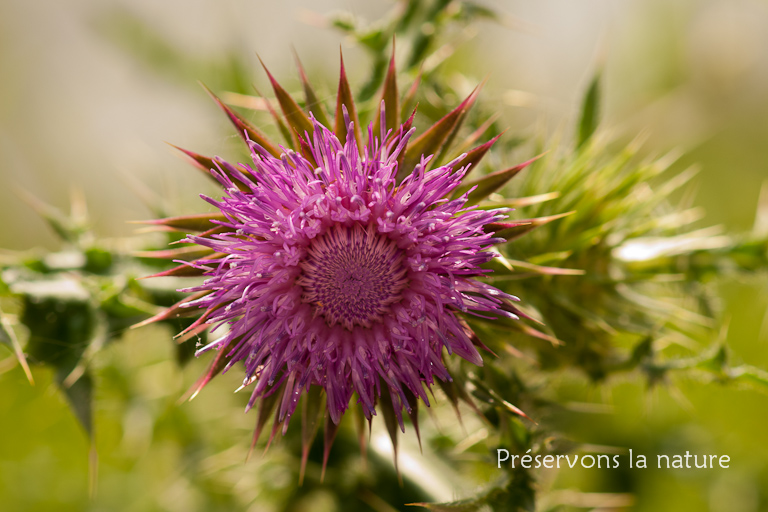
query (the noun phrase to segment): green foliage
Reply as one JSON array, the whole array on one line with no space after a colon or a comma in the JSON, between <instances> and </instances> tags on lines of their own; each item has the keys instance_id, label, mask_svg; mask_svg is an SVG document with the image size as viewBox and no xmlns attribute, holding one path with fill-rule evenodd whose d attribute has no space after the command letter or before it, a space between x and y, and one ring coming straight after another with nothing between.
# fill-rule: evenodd
<instances>
[{"instance_id":1,"label":"green foliage","mask_svg":"<svg viewBox=\"0 0 768 512\"><path fill-rule=\"evenodd\" d=\"M27 200L43 217L65 245L64 250L43 254L21 254L0 265L3 285L0 295L13 299L14 321L0 311L0 341L10 346L20 364L26 369L28 362L53 368L56 382L68 400L74 413L89 436L93 433L92 407L94 384L89 368L91 358L109 342L119 339L128 327L155 311L155 306L138 298L136 283L131 276L135 271L135 265L125 256L97 244L89 228L83 204L76 198L73 204L73 215L66 215L30 196ZM19 324L24 326L26 346L22 352L16 331Z\"/></svg>"}]
</instances>

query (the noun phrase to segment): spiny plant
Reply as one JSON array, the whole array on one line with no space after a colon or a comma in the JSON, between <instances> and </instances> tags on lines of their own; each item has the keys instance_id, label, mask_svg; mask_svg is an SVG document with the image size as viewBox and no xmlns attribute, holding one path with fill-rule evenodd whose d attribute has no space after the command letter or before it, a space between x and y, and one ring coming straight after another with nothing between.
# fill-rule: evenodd
<instances>
[{"instance_id":1,"label":"spiny plant","mask_svg":"<svg viewBox=\"0 0 768 512\"><path fill-rule=\"evenodd\" d=\"M495 466L494 447L507 446L512 454L558 454L575 447L546 420L560 405L548 399L547 384L573 368L598 384L620 372L638 371L652 384L664 383L671 371L703 374L722 382L767 385L766 372L749 366L732 366L725 346L719 342L704 346L687 338L714 338L718 308L706 283L715 276L768 269L768 233L758 230L737 236L693 228L698 212L683 204L672 204L669 196L692 177L692 171L675 172L674 157L644 157L638 141L627 145L598 125L598 76L587 90L573 143L554 139L524 147L530 156L549 152L537 159L499 172L496 162L520 151L520 139L503 133L479 89L468 94L440 68L457 46L440 38L493 15L470 2L402 1L383 21L367 24L348 13L324 18L368 51L374 64L366 82L357 90L348 82L343 67L332 110L326 107L299 64L301 99L268 75L275 98L249 97L243 70L249 67L237 55L216 89L240 94L214 97L256 158L252 165L232 164L182 149L194 164L223 187L223 198L210 200L220 212L149 221L183 247L132 254L94 238L80 215L69 216L40 207L65 248L57 253L11 255L0 262L1 337L24 366L28 360L55 368L56 379L90 433L93 384L90 360L126 327L148 317L147 322L175 323L180 362L186 361L214 322L231 322L230 337L213 342L222 346L208 371L189 392L195 394L222 370L244 359L246 384L261 388L254 441L273 417L271 438L285 432L280 455L260 461L262 472L288 471L291 481L281 489L266 482L255 483L279 508L297 507L319 489L332 489L335 495L361 508L387 496L393 506L431 498L407 477L400 488L391 466L374 451L365 470L357 468L354 437L367 443L365 418L379 411L396 448L399 429L409 420L418 436L418 401L431 400L421 382L438 384L428 389L458 409L467 405L480 419L464 419L488 435L466 449L482 467ZM412 336L401 344L409 365L392 352L399 373L365 367L371 352L356 360L332 391L333 405L316 384L300 400L287 390L323 374L319 361L286 350L287 339L257 323L269 297L273 310L288 310L290 300L313 311L303 318L326 323L320 329L355 330L391 317ZM352 188L369 184L382 198L373 205L401 200L409 210L401 216L425 221L446 212L443 223L462 218L448 238L434 240L464 272L445 295L444 309L409 303L398 311L409 287L402 284L418 271L428 258L419 250L399 257L399 245L378 241L354 215L374 199ZM535 471L507 467L485 492L455 503L422 504L434 510L533 510L538 492ZM309 244L277 247L277 233L284 242L292 226L313 220L297 197L318 190L319 203L345 228L331 228L329 223L313 237L322 243L314 249ZM288 273L292 247L303 247L305 276L296 289L265 287L265 271L248 292L244 274L260 265ZM355 265L360 274L347 285L373 302L346 313L331 305L349 307L339 294L341 288L321 279L342 267L321 260L331 254ZM154 34L172 66L162 66L166 75L183 66L174 79L201 76L185 55ZM451 463L446 471L468 467L447 452L463 439L456 435L429 431L427 444ZM136 280L163 265L157 276L197 276L191 297L161 285L162 279ZM262 113L234 110L235 99L270 116L282 141L278 144L247 120ZM334 421L348 407L351 389L362 390L361 406L352 407L357 436ZM425 305L451 283L437 266L424 269L440 286L422 288ZM395 35L405 66L395 68L390 45ZM447 343L460 357L428 359ZM255 318L236 301L244 296L258 304ZM250 362L254 339L271 339ZM480 250L493 246L499 257L489 258L490 250L459 254L467 245ZM431 310L456 320L430 325L439 315L412 312ZM323 441L312 442L327 411ZM284 430L294 410L301 427ZM499 357L484 355L482 368L475 364L485 346ZM412 256L417 270L397 271ZM367 261L377 259L382 265L362 273ZM426 127L421 136L408 135L413 125ZM452 236L460 236L462 247L448 248ZM336 474L320 483L325 466ZM412 225L397 236L422 232ZM462 311L498 316L491 321ZM385 384L367 384L375 373ZM365 292L366 285L390 298Z\"/></svg>"},{"instance_id":2,"label":"spiny plant","mask_svg":"<svg viewBox=\"0 0 768 512\"><path fill-rule=\"evenodd\" d=\"M457 154L453 144L479 89L417 137L412 126L416 111L401 116L394 51L373 120L361 123L342 60L335 112L332 123L300 66L305 105L301 105L266 71L283 116L268 108L286 141L280 146L208 91L252 150L253 165L236 164L182 150L193 163L216 178L226 192L221 200L203 197L219 211L150 221L155 226L195 233L180 241L190 245L161 254L171 260L194 252L194 258L155 276L206 276L202 284L186 289L191 295L143 324L176 316L204 313L180 335L187 338L208 329L223 331L219 338L197 351L219 350L210 369L194 390L195 394L215 376L241 362L245 368L243 387L254 385L248 409L258 401L260 409L254 444L274 407L275 411L270 443L278 431L286 432L290 419L303 396L304 420L303 468L318 425L325 416L325 464L339 421L353 399L369 422L381 410L395 446L397 426L404 432L403 409L417 426L418 402L431 403L426 392L437 383L448 390L455 386L443 360L452 353L481 366L480 348L485 347L469 324L471 318L520 320L519 299L483 282L491 268L481 268L496 255L486 249L519 234L520 226L545 222L543 218L514 223L504 222L506 208L482 209L476 205L508 182L532 161L472 179L468 178L498 137Z\"/></svg>"}]
</instances>

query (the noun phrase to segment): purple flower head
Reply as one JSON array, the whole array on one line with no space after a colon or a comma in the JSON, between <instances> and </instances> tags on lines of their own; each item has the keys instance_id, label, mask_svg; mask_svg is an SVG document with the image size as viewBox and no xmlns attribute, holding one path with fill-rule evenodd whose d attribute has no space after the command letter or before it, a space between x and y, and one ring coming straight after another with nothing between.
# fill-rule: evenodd
<instances>
[{"instance_id":1,"label":"purple flower head","mask_svg":"<svg viewBox=\"0 0 768 512\"><path fill-rule=\"evenodd\" d=\"M306 421L302 421L302 475L319 417L325 413L325 463L342 415L352 403L369 420L382 411L394 443L397 423L404 432L403 410L409 414L418 435L417 410L419 400L429 405L428 392L435 383L452 390L444 359L453 354L481 366L482 360L477 347L485 348L466 321L472 315L488 319L523 316L512 302L519 300L481 281L488 271L482 266L496 256L488 248L520 234L521 223L504 223L504 210L486 210L475 206L517 174L528 162L467 182L466 174L476 167L498 136L443 165L434 166L447 153L477 95L477 90L414 140L413 117L401 119L394 56L384 82L381 104L364 138L342 61L334 120L329 117L300 68L307 108L303 108L267 73L284 118L268 106L277 123L284 128L287 147L276 144L208 91L250 148L253 164L232 164L182 149L194 164L224 187L222 199L204 197L218 212L150 221L167 229L198 233L183 240L208 253L155 276L204 276L204 283L184 290L191 295L142 324L202 311L202 315L180 335L182 340L210 329L215 339L197 352L217 351L211 367L192 390L194 396L216 375L240 363L246 370L242 388L252 388L247 408L260 404L254 443L274 410L274 421L270 441L281 428L284 433L301 400ZM173 258L186 255L187 248L159 252L158 257ZM468 136L467 147L480 137L485 127Z\"/></svg>"},{"instance_id":2,"label":"purple flower head","mask_svg":"<svg viewBox=\"0 0 768 512\"><path fill-rule=\"evenodd\" d=\"M185 306L206 309L206 322L219 337L197 353L215 349L228 351L228 368L241 360L245 367L244 386L253 385L249 408L259 399L278 392L277 420L285 430L301 395L315 385L325 389L329 417L337 424L354 395L369 421L385 387L402 429L402 410L411 411L414 396L430 404L426 391L436 379L451 380L443 363L444 351L481 365L481 358L459 313L495 318L516 316L502 309L504 302L518 299L475 279L487 272L479 267L495 256L486 248L503 241L482 230L484 225L504 218L500 212L465 208L466 196L449 199L467 169L455 168L457 161L426 171L430 157L424 157L409 176L397 185L398 158L413 131L383 142L369 130L366 144L360 152L353 136L343 145L335 134L312 118L314 133L305 135L313 161L287 148L277 159L255 142L250 143L254 165L236 167L217 159L215 175L226 190L222 200L203 197L223 213L226 232L209 236L189 236L188 241L209 248L222 256L206 260L206 282L183 291L207 293ZM248 185L238 188L234 180Z\"/></svg>"}]
</instances>

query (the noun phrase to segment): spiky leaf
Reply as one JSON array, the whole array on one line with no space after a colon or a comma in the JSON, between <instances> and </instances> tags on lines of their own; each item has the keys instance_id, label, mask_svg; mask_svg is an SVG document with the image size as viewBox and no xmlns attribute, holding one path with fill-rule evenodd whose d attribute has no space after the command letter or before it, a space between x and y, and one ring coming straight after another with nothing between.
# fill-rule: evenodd
<instances>
[{"instance_id":1,"label":"spiky leaf","mask_svg":"<svg viewBox=\"0 0 768 512\"><path fill-rule=\"evenodd\" d=\"M295 148L299 148L298 139L304 136L305 132L311 134L313 130L312 124L307 115L293 98L275 79L266 67L262 61L262 65L267 75L272 87L278 102L291 130L294 140Z\"/></svg>"},{"instance_id":2,"label":"spiky leaf","mask_svg":"<svg viewBox=\"0 0 768 512\"><path fill-rule=\"evenodd\" d=\"M474 89L471 94L454 109L446 115L408 145L402 165L398 171L398 182L412 172L423 156L438 154L448 140L455 135L467 110L472 106L477 96L478 89Z\"/></svg>"},{"instance_id":3,"label":"spiky leaf","mask_svg":"<svg viewBox=\"0 0 768 512\"><path fill-rule=\"evenodd\" d=\"M214 93L203 84L201 85L218 106L225 112L237 131L239 136L245 140L249 139L255 142L265 149L274 156L279 157L280 153L279 149L257 128L247 121L221 101Z\"/></svg>"},{"instance_id":4,"label":"spiky leaf","mask_svg":"<svg viewBox=\"0 0 768 512\"><path fill-rule=\"evenodd\" d=\"M583 99L581 115L578 128L577 148L581 147L591 138L595 131L599 122L600 98L600 80L601 72L598 70L592 80Z\"/></svg>"}]
</instances>

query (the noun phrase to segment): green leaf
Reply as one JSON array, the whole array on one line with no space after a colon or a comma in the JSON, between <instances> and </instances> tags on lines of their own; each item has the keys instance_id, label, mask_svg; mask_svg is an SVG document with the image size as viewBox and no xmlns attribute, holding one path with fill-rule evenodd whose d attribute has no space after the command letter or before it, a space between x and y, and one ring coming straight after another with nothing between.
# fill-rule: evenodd
<instances>
[{"instance_id":1,"label":"green leaf","mask_svg":"<svg viewBox=\"0 0 768 512\"><path fill-rule=\"evenodd\" d=\"M95 313L89 301L90 297L87 291L74 279L51 280L17 283L12 288L15 293L22 293L24 300L24 307L21 321L29 330L30 335L27 350L32 360L36 362L50 364L58 368L68 368L70 372L79 362L92 337L96 323Z\"/></svg>"},{"instance_id":2,"label":"green leaf","mask_svg":"<svg viewBox=\"0 0 768 512\"><path fill-rule=\"evenodd\" d=\"M56 375L56 380L67 399L73 412L78 420L85 430L90 439L93 435L93 415L92 411L93 393L93 380L90 374L87 370L76 380L70 384L68 382L71 373L68 368L62 367L57 370Z\"/></svg>"},{"instance_id":3,"label":"green leaf","mask_svg":"<svg viewBox=\"0 0 768 512\"><path fill-rule=\"evenodd\" d=\"M90 247L84 251L86 262L85 261L84 271L96 274L105 274L109 272L113 264L114 259L111 251L97 247Z\"/></svg>"},{"instance_id":4,"label":"green leaf","mask_svg":"<svg viewBox=\"0 0 768 512\"><path fill-rule=\"evenodd\" d=\"M128 294L122 289L116 289L110 291L101 301L99 308L106 316L108 337L110 341L117 339L129 328L137 322L155 313L156 307L151 304L142 301Z\"/></svg>"},{"instance_id":5,"label":"green leaf","mask_svg":"<svg viewBox=\"0 0 768 512\"><path fill-rule=\"evenodd\" d=\"M579 122L578 131L578 138L577 149L583 146L593 135L599 123L600 97L600 86L601 70L598 70L592 80L583 100L581 117Z\"/></svg>"},{"instance_id":6,"label":"green leaf","mask_svg":"<svg viewBox=\"0 0 768 512\"><path fill-rule=\"evenodd\" d=\"M93 384L83 362L83 355L93 340L97 325L97 315L91 303L89 292L74 277L13 283L12 291L23 296L23 311L20 321L29 329L29 340L26 348L32 361L49 365L55 368L55 380L69 401L75 415L89 436L92 436L92 396Z\"/></svg>"}]
</instances>

